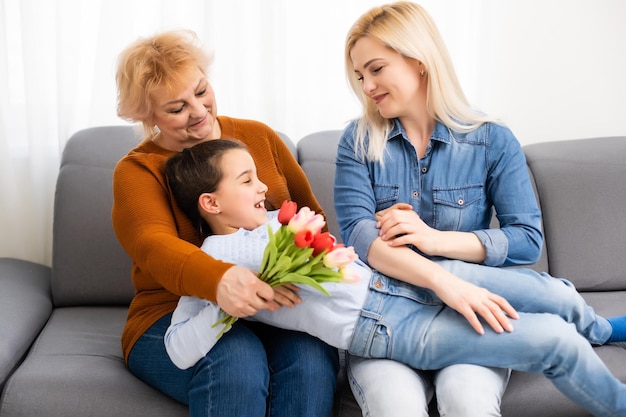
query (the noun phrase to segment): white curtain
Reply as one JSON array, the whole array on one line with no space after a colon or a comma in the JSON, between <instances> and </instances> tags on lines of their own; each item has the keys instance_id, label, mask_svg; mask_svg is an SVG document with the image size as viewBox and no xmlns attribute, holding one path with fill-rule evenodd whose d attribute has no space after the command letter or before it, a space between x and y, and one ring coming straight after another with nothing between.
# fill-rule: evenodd
<instances>
[{"instance_id":1,"label":"white curtain","mask_svg":"<svg viewBox=\"0 0 626 417\"><path fill-rule=\"evenodd\" d=\"M115 65L118 53L131 41L165 29L186 28L195 30L215 57L210 73L221 114L260 120L298 140L313 131L342 128L347 121L358 114L358 105L348 89L343 68L343 40L350 25L362 12L385 1L365 0L0 0L0 257L14 257L50 264L54 185L63 146L72 133L90 126L126 124L116 116ZM449 48L468 98L484 109L502 116L514 129L522 143L600 135L626 135L626 120L624 116L626 53L623 40L626 36L626 2L619 0L584 1L580 0L426 0L420 2L434 17Z\"/></svg>"}]
</instances>

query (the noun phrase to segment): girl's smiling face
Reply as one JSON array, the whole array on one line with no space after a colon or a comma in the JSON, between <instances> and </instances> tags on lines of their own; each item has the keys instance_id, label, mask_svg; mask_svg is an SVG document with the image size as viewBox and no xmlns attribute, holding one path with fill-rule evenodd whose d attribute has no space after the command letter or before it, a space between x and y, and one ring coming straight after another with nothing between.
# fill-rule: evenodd
<instances>
[{"instance_id":1,"label":"girl's smiling face","mask_svg":"<svg viewBox=\"0 0 626 417\"><path fill-rule=\"evenodd\" d=\"M244 149L233 149L226 152L221 158L220 165L222 172L222 178L215 192L203 194L200 198L200 205L208 195L213 201L210 209L205 207L205 210L214 210L211 225L213 232L217 234L226 234L236 232L240 227L251 231L267 222L267 212L265 208L265 195L268 188L257 176L257 171L252 156Z\"/></svg>"}]
</instances>

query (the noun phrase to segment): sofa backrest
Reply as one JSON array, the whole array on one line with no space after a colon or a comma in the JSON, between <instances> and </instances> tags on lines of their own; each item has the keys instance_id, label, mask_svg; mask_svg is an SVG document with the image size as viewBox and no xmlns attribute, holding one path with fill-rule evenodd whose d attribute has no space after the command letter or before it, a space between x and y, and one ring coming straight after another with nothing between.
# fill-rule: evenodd
<instances>
[{"instance_id":1,"label":"sofa backrest","mask_svg":"<svg viewBox=\"0 0 626 417\"><path fill-rule=\"evenodd\" d=\"M543 260L536 269L547 270L553 275L569 278L581 291L626 290L626 258L623 254L626 243L626 223L623 219L623 208L626 204L626 168L626 137L552 142L529 145L524 148L532 175L536 183L538 198L543 211L547 261ZM111 224L112 191L111 186L113 169L117 161L140 142L142 136L131 126L107 126L86 129L75 133L67 143L62 156L55 197L53 230L52 291L55 306L93 305L127 305L133 297L134 291L130 278L131 261L118 243ZM336 148L341 130L329 130L308 135L297 143L297 156L326 215L331 233L339 237L333 199ZM295 155L296 148L286 135L279 133Z\"/></svg>"},{"instance_id":2,"label":"sofa backrest","mask_svg":"<svg viewBox=\"0 0 626 417\"><path fill-rule=\"evenodd\" d=\"M75 133L65 145L56 185L53 227L52 286L53 301L56 306L129 304L134 292L130 276L131 261L118 242L113 230L111 220L112 194L112 171L119 159L140 142L141 137L132 126L108 126L89 128Z\"/></svg>"},{"instance_id":3,"label":"sofa backrest","mask_svg":"<svg viewBox=\"0 0 626 417\"><path fill-rule=\"evenodd\" d=\"M297 142L298 159L309 180L314 194L320 203L326 214L329 231L341 242L334 206L334 183L336 154L338 141L342 132L341 130L327 130L313 133L304 137Z\"/></svg>"},{"instance_id":4,"label":"sofa backrest","mask_svg":"<svg viewBox=\"0 0 626 417\"><path fill-rule=\"evenodd\" d=\"M626 137L605 137L598 138L539 143L525 146L527 161L535 180L540 203L542 208L549 269L551 275L570 279L580 291L626 290L626 221L624 208L626 204Z\"/></svg>"}]
</instances>

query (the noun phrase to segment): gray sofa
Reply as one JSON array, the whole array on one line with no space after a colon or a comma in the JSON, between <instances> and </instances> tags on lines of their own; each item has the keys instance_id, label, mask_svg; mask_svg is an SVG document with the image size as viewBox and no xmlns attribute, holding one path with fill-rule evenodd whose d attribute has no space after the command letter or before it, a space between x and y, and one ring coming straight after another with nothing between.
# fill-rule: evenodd
<instances>
[{"instance_id":1,"label":"gray sofa","mask_svg":"<svg viewBox=\"0 0 626 417\"><path fill-rule=\"evenodd\" d=\"M57 182L54 210L53 258L51 268L18 259L0 258L0 417L65 416L186 416L188 409L136 379L125 367L120 349L120 336L133 290L129 277L131 262L117 242L111 227L111 176L114 163L140 140L131 127L114 126L87 129L76 133L66 145ZM537 268L573 280L590 304L604 315L626 314L626 221L623 216L626 198L626 138L597 138L530 145L524 148L544 215L546 250ZM583 416L587 414L565 398L541 375L514 373L502 404L503 416ZM339 131L324 131L305 137L293 148L328 216L331 231L337 234L332 198L335 150ZM343 369L339 376L335 416L356 417L361 414L347 386ZM596 348L599 354L618 377L626 382L626 352L623 345Z\"/></svg>"}]
</instances>

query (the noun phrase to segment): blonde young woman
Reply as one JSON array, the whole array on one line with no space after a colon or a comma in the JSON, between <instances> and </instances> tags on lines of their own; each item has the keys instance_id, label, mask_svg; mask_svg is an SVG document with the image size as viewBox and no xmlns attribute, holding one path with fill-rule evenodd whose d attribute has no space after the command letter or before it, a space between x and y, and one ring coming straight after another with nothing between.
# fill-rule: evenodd
<instances>
[{"instance_id":1,"label":"blonde young woman","mask_svg":"<svg viewBox=\"0 0 626 417\"><path fill-rule=\"evenodd\" d=\"M335 202L340 231L345 243L354 246L361 258L386 275L396 277L415 276L447 304L465 317L478 333L485 331L477 317L482 316L495 331L502 332L502 327L490 318L495 306L481 291L461 292L454 282L435 280L428 266L429 259L442 257L493 266L532 264L539 258L543 241L540 214L519 142L507 127L469 105L458 81L445 45L432 19L421 6L409 2L398 2L371 9L360 17L348 32L345 48L346 71L352 89L362 103L362 116L347 126L338 146ZM454 365L429 374L387 360L369 360L349 357L349 381L364 416L415 417L428 415L428 403L435 390L440 414L444 416L500 416L500 400L509 379L509 370L468 365ZM489 228L493 210L497 213L500 229ZM405 264L400 260L407 250L418 260ZM421 261L428 267L418 267Z\"/></svg>"}]
</instances>

